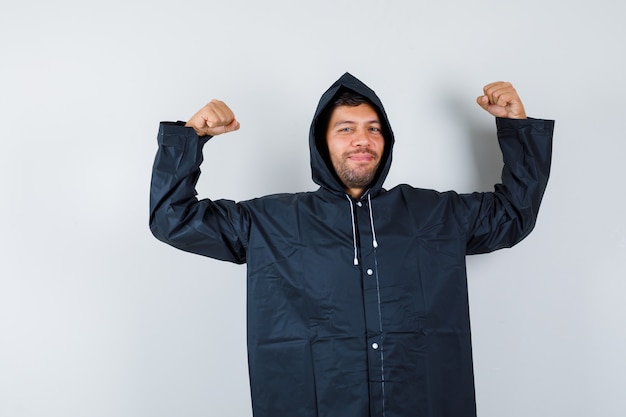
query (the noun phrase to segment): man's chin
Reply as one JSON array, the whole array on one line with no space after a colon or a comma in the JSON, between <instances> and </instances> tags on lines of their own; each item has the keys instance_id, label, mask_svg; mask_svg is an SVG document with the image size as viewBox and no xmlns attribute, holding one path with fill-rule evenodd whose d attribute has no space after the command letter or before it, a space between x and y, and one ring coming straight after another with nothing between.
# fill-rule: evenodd
<instances>
[{"instance_id":1,"label":"man's chin","mask_svg":"<svg viewBox=\"0 0 626 417\"><path fill-rule=\"evenodd\" d=\"M351 188L366 188L372 181L375 175L368 173L365 175L351 175L347 178L342 178L343 183L347 186Z\"/></svg>"}]
</instances>

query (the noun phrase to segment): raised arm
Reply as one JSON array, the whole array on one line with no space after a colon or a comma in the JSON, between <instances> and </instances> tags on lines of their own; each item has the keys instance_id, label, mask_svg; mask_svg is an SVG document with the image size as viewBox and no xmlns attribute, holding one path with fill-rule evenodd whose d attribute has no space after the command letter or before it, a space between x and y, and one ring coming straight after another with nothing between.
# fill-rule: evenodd
<instances>
[{"instance_id":1,"label":"raised arm","mask_svg":"<svg viewBox=\"0 0 626 417\"><path fill-rule=\"evenodd\" d=\"M153 167L150 196L150 228L155 237L164 242L182 250L236 263L242 263L246 261L247 236L249 221L246 211L238 204L229 200L197 200L195 187L200 174L200 166L203 160L202 150L205 143L213 136L239 129L239 124L230 108L221 101L213 100L201 109L186 123L161 122L158 136L158 149Z\"/></svg>"},{"instance_id":2,"label":"raised arm","mask_svg":"<svg viewBox=\"0 0 626 417\"><path fill-rule=\"evenodd\" d=\"M494 185L494 192L466 194L462 198L468 211L467 250L468 254L489 252L500 248L513 246L529 234L534 227L543 195L546 188L550 171L554 121L527 118L522 102L513 86L506 82L495 82L483 87L484 94L477 98L478 104L489 113L496 117L497 135L503 157L502 183Z\"/></svg>"}]
</instances>

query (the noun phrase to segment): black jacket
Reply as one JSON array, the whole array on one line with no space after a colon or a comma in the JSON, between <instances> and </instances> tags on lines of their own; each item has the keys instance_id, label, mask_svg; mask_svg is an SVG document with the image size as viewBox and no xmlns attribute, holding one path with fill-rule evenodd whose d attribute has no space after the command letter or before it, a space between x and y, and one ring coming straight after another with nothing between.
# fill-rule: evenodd
<instances>
[{"instance_id":1,"label":"black jacket","mask_svg":"<svg viewBox=\"0 0 626 417\"><path fill-rule=\"evenodd\" d=\"M161 123L152 180L150 226L155 237L182 250L237 263L247 263L248 347L253 410L256 417L344 417L387 416L474 417L475 405L465 260L467 254L484 253L516 244L533 229L549 174L553 121L531 119L525 120L496 119L499 141L505 160L502 179L493 192L466 194L419 189L403 184L388 190L381 188L391 164L394 137L382 105L373 91L349 74L345 74L322 96L313 121L309 137L313 180L321 187L315 192L274 195L237 203L226 200L197 200L195 189L202 160L202 147L209 138L199 138L192 129L168 123ZM323 144L325 107L344 87L365 95L377 108L383 124L387 150L374 183L358 202L348 196L328 163Z\"/></svg>"}]
</instances>

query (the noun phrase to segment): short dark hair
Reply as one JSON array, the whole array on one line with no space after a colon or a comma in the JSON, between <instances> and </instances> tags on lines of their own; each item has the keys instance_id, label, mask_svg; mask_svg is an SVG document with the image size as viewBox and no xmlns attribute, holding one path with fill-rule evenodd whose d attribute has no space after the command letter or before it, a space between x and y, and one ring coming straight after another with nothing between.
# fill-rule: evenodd
<instances>
[{"instance_id":1,"label":"short dark hair","mask_svg":"<svg viewBox=\"0 0 626 417\"><path fill-rule=\"evenodd\" d=\"M342 106L349 106L354 107L358 106L362 104L371 104L369 100L366 97L351 90L345 90L335 97L335 98L328 108L332 111L335 107Z\"/></svg>"}]
</instances>

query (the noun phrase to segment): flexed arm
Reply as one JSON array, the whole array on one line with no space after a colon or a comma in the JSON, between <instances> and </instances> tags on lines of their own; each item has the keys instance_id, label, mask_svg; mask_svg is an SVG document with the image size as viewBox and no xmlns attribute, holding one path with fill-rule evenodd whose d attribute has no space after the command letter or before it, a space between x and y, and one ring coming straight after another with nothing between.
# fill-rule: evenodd
<instances>
[{"instance_id":1,"label":"flexed arm","mask_svg":"<svg viewBox=\"0 0 626 417\"><path fill-rule=\"evenodd\" d=\"M554 121L528 118L521 100L513 86L507 82L496 82L486 85L483 89L484 94L477 98L477 103L484 109L496 118L497 134L500 147L502 151L504 164L501 183L495 185L493 192L468 194L461 196L469 213L467 254L484 253L504 247L511 247L528 235L534 227L542 198L546 188L550 170Z\"/></svg>"},{"instance_id":2,"label":"flexed arm","mask_svg":"<svg viewBox=\"0 0 626 417\"><path fill-rule=\"evenodd\" d=\"M221 101L213 100L197 112L186 124L165 122L161 123L158 136L158 149L153 167L150 194L150 228L155 237L164 242L182 250L236 263L246 262L246 252L249 218L246 211L241 205L229 200L197 200L195 187L200 175L200 166L203 160L202 150L205 143L213 136L239 129L239 124L230 108Z\"/></svg>"}]
</instances>

